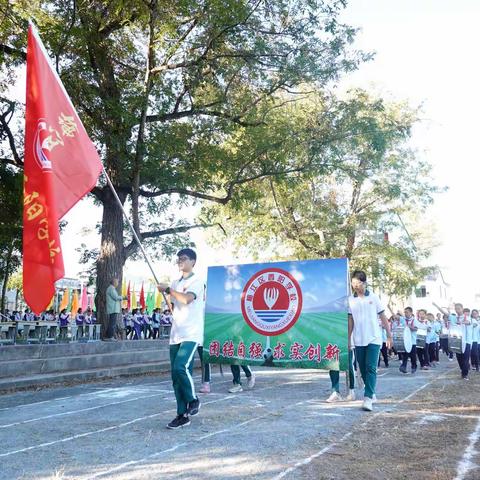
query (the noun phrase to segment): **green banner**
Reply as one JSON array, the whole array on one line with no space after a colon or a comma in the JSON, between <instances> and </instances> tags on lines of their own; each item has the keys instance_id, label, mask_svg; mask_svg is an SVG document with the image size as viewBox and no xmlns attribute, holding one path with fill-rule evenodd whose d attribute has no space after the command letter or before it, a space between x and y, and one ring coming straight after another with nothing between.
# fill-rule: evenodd
<instances>
[{"instance_id":1,"label":"green banner","mask_svg":"<svg viewBox=\"0 0 480 480\"><path fill-rule=\"evenodd\" d=\"M347 305L349 288L347 259L318 260L210 267L208 271L204 343L204 359L211 363L259 365L294 368L313 368L345 371L348 367L348 324Z\"/></svg>"}]
</instances>

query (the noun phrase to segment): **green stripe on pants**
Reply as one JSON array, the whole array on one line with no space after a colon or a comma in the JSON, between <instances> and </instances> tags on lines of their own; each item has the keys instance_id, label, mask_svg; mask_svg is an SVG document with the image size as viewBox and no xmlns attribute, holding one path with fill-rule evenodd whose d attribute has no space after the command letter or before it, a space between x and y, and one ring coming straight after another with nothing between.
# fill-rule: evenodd
<instances>
[{"instance_id":1,"label":"green stripe on pants","mask_svg":"<svg viewBox=\"0 0 480 480\"><path fill-rule=\"evenodd\" d=\"M380 345L372 344L368 344L367 346L355 347L355 353L357 361L365 387L364 394L365 397L372 398L375 393L377 374L377 365L380 349Z\"/></svg>"},{"instance_id":2,"label":"green stripe on pants","mask_svg":"<svg viewBox=\"0 0 480 480\"><path fill-rule=\"evenodd\" d=\"M193 367L193 358L198 344L195 342L187 342L170 345L170 357L172 381L177 404L177 414L180 415L187 413L187 406L189 402L193 401L196 397L194 385L192 377Z\"/></svg>"}]
</instances>

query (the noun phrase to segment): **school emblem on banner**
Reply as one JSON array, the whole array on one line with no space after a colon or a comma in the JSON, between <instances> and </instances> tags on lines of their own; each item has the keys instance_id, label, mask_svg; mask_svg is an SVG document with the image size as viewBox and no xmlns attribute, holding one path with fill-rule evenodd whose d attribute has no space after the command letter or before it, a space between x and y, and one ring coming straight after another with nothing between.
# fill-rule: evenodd
<instances>
[{"instance_id":1,"label":"school emblem on banner","mask_svg":"<svg viewBox=\"0 0 480 480\"><path fill-rule=\"evenodd\" d=\"M277 268L267 268L256 273L246 282L241 298L241 308L244 319L253 330L263 335L272 336L278 335L289 330L299 318L302 307L302 295L300 286L296 280L288 271Z\"/></svg>"}]
</instances>

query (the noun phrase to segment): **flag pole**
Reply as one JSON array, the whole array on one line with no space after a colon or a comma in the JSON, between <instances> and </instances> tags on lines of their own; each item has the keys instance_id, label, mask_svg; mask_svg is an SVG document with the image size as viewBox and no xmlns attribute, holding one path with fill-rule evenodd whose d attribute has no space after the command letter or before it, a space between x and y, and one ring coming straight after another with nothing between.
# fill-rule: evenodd
<instances>
[{"instance_id":1,"label":"flag pole","mask_svg":"<svg viewBox=\"0 0 480 480\"><path fill-rule=\"evenodd\" d=\"M131 230L132 234L138 245L143 255L145 260L148 265L155 280L157 285L160 283L154 271L153 267L147 254L127 214L109 177L104 167L102 167L102 171L113 194L118 204L121 209L126 220ZM172 306L170 302L167 298L164 292L161 293L170 311L172 312Z\"/></svg>"}]
</instances>

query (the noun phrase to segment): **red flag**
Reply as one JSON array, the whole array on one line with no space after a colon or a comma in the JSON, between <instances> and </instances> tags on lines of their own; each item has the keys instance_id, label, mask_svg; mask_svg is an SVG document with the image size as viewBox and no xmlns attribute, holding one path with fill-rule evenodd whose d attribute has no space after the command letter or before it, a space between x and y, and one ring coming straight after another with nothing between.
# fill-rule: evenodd
<instances>
[{"instance_id":1,"label":"red flag","mask_svg":"<svg viewBox=\"0 0 480 480\"><path fill-rule=\"evenodd\" d=\"M141 288L139 302L142 309L145 309L146 305L144 291L144 286L142 281L142 286Z\"/></svg>"},{"instance_id":2,"label":"red flag","mask_svg":"<svg viewBox=\"0 0 480 480\"><path fill-rule=\"evenodd\" d=\"M128 284L127 295L127 310L130 311L131 307L131 297L130 280Z\"/></svg>"},{"instance_id":3,"label":"red flag","mask_svg":"<svg viewBox=\"0 0 480 480\"><path fill-rule=\"evenodd\" d=\"M55 70L51 67L45 48L31 25L28 32L25 145L24 161L23 266L24 298L34 312L39 313L46 308L55 291L54 282L64 276L64 267L58 225L58 221L86 194L94 187L102 169L102 165L95 147L89 138Z\"/></svg>"}]
</instances>

